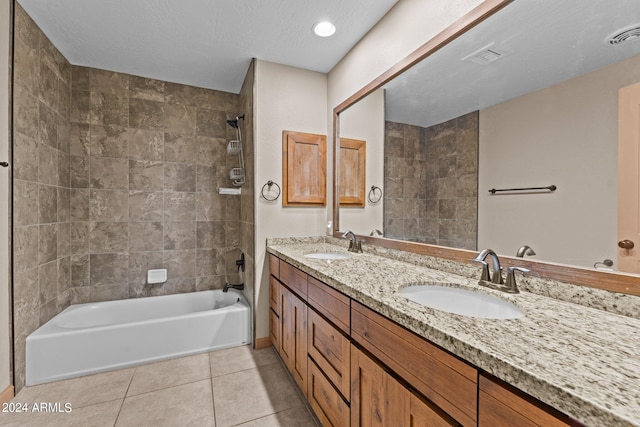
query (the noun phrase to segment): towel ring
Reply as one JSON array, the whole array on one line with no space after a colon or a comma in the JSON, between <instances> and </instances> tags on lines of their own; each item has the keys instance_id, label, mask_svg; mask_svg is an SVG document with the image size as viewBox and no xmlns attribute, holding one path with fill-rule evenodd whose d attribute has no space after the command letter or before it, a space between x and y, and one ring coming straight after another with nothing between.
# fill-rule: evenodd
<instances>
[{"instance_id":1,"label":"towel ring","mask_svg":"<svg viewBox=\"0 0 640 427\"><path fill-rule=\"evenodd\" d=\"M372 186L368 194L368 198L369 202L373 203L377 203L381 200L382 196L382 190L380 187L373 185L375 186Z\"/></svg>"},{"instance_id":2,"label":"towel ring","mask_svg":"<svg viewBox=\"0 0 640 427\"><path fill-rule=\"evenodd\" d=\"M261 194L262 198L268 201L274 201L278 199L281 193L281 189L279 185L273 181L272 180L268 180L266 184L264 184L261 190ZM265 188L267 189L267 193L269 193L274 184L277 188L277 193L274 197L270 198L265 195Z\"/></svg>"}]
</instances>

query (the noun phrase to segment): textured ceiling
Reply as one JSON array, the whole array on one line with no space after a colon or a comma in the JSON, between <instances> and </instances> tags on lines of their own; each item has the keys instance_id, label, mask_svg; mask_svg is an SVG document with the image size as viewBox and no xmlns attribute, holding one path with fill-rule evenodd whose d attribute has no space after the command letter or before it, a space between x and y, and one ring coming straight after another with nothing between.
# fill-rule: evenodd
<instances>
[{"instance_id":1,"label":"textured ceiling","mask_svg":"<svg viewBox=\"0 0 640 427\"><path fill-rule=\"evenodd\" d=\"M513 2L494 16L385 86L386 115L388 120L428 127L476 110L482 109L640 54L640 39L612 47L606 39L618 30L640 23L640 3L636 0L531 0ZM505 55L497 61L482 65L462 59L489 44L491 49L501 52Z\"/></svg>"},{"instance_id":2,"label":"textured ceiling","mask_svg":"<svg viewBox=\"0 0 640 427\"><path fill-rule=\"evenodd\" d=\"M273 62L326 73L339 61L398 0L214 0L18 0L22 6L61 52L72 64L92 67L231 92L238 93L252 57ZM316 37L311 27L320 20L330 20L337 26L336 34L328 38Z\"/></svg>"}]
</instances>

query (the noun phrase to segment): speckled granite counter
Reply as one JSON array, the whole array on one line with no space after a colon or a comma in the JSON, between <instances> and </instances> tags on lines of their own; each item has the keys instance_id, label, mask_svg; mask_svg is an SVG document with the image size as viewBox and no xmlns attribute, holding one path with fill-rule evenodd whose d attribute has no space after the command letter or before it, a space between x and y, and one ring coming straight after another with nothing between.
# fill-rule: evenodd
<instances>
[{"instance_id":1,"label":"speckled granite counter","mask_svg":"<svg viewBox=\"0 0 640 427\"><path fill-rule=\"evenodd\" d=\"M550 298L527 292L511 295L477 286L477 280L369 253L354 254L348 259L329 262L307 258L303 255L311 252L346 251L345 246L326 243L322 237L302 239L274 239L267 242L268 251L367 306L455 354L481 369L509 383L555 408L588 425L599 426L640 425L640 320ZM512 320L495 320L466 317L432 309L406 299L396 293L399 288L416 283L429 284L447 283L470 288L513 302L525 312L524 318Z\"/></svg>"}]
</instances>

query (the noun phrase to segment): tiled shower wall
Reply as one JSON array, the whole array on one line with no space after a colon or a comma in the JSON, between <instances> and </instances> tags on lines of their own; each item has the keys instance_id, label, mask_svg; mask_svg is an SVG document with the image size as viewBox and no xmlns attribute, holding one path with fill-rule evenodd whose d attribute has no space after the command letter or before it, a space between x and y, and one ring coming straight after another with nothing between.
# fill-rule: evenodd
<instances>
[{"instance_id":1,"label":"tiled shower wall","mask_svg":"<svg viewBox=\"0 0 640 427\"><path fill-rule=\"evenodd\" d=\"M385 237L466 249L476 249L477 237L478 111L427 128L399 123L387 122L385 128L385 168L384 225Z\"/></svg>"},{"instance_id":2,"label":"tiled shower wall","mask_svg":"<svg viewBox=\"0 0 640 427\"><path fill-rule=\"evenodd\" d=\"M18 391L24 383L24 347L26 336L70 304L73 297L71 282L70 221L69 129L71 65L49 41L20 6L16 4L14 67L14 143L13 148L14 242L13 249L14 259L13 310L14 316L15 386Z\"/></svg>"},{"instance_id":3,"label":"tiled shower wall","mask_svg":"<svg viewBox=\"0 0 640 427\"><path fill-rule=\"evenodd\" d=\"M235 260L239 257L240 198L236 196L218 195L218 187L230 187L229 169L238 164L237 156L226 155L227 140L236 138L235 131L225 121L238 115L239 99L238 95L111 72L74 66L72 71L70 163L71 275L75 302L107 300L221 288L226 280L238 282ZM146 285L146 270L154 268L167 268L169 280L163 285Z\"/></svg>"},{"instance_id":4,"label":"tiled shower wall","mask_svg":"<svg viewBox=\"0 0 640 427\"><path fill-rule=\"evenodd\" d=\"M225 281L239 282L235 262L240 254L240 197L218 195L218 187L230 187L229 170L239 159L226 153L227 140L236 138L236 132L225 121L241 114L239 95L70 65L22 9L17 4L15 29L14 160L14 305L16 390L24 385L24 344L27 335L70 304L221 288ZM151 268L167 268L169 279L165 284L146 285L146 271Z\"/></svg>"}]
</instances>

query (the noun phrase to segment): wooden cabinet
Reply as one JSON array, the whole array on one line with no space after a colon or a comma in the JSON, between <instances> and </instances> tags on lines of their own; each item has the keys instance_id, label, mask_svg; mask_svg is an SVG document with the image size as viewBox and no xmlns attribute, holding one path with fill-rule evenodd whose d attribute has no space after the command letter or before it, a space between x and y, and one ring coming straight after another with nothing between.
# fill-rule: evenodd
<instances>
[{"instance_id":1,"label":"wooden cabinet","mask_svg":"<svg viewBox=\"0 0 640 427\"><path fill-rule=\"evenodd\" d=\"M307 397L311 407L323 426L328 427L344 427L349 426L350 407L347 403L336 389L329 379L325 376L323 372L313 360L309 357L308 388Z\"/></svg>"},{"instance_id":2,"label":"wooden cabinet","mask_svg":"<svg viewBox=\"0 0 640 427\"><path fill-rule=\"evenodd\" d=\"M440 427L453 426L458 425L455 421L417 396L388 373L381 366L359 349L352 345L351 350L351 371L352 375L351 386L351 427L419 426Z\"/></svg>"},{"instance_id":3,"label":"wooden cabinet","mask_svg":"<svg viewBox=\"0 0 640 427\"><path fill-rule=\"evenodd\" d=\"M516 425L520 427L554 427L577 426L581 424L560 413L525 394L514 389L503 382L481 374L479 390L479 427L508 427Z\"/></svg>"},{"instance_id":4,"label":"wooden cabinet","mask_svg":"<svg viewBox=\"0 0 640 427\"><path fill-rule=\"evenodd\" d=\"M282 311L280 319L282 330L280 340L280 355L300 388L306 396L307 391L307 307L305 303L286 287L282 285L281 290L281 295Z\"/></svg>"},{"instance_id":5,"label":"wooden cabinet","mask_svg":"<svg viewBox=\"0 0 640 427\"><path fill-rule=\"evenodd\" d=\"M352 302L351 335L353 339L418 391L464 426L475 426L477 417L477 370L472 366L432 344L423 338L356 302Z\"/></svg>"}]
</instances>

